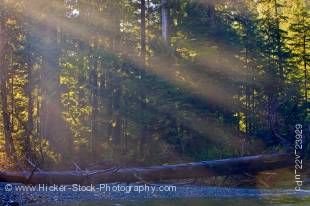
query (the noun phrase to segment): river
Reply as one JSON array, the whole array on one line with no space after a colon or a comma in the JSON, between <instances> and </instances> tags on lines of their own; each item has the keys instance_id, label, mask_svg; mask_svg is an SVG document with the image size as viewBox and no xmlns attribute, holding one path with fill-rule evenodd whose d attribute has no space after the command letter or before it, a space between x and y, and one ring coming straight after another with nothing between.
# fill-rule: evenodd
<instances>
[{"instance_id":1,"label":"river","mask_svg":"<svg viewBox=\"0 0 310 206\"><path fill-rule=\"evenodd\" d=\"M280 206L299 206L303 205L310 206L310 190L307 189L297 192L292 189L270 189L248 188L211 187L206 186L186 185L171 187L171 185L115 184L105 185L103 190L96 185L96 191L76 191L69 187L64 191L58 191L53 188L53 191L43 190L36 186L35 190L29 191L15 191L22 185L18 184L13 185L12 191L7 191L4 184L0 184L0 206L6 206L10 202L20 205L39 206L39 205L56 206L145 206L227 206L271 206L275 205Z\"/></svg>"}]
</instances>

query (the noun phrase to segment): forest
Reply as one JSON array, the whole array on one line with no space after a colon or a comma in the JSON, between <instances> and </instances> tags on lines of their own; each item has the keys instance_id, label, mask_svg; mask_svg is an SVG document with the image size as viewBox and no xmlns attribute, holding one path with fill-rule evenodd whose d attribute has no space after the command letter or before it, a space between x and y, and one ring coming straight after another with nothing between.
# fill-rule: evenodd
<instances>
[{"instance_id":1,"label":"forest","mask_svg":"<svg viewBox=\"0 0 310 206\"><path fill-rule=\"evenodd\" d=\"M310 3L304 0L114 0L0 0L0 170L19 170L33 167L51 170L74 169L74 165L83 169L99 162L123 167L171 164L273 153L290 153L294 148L296 125L303 130L303 158L310 158L309 72L310 48Z\"/></svg>"}]
</instances>

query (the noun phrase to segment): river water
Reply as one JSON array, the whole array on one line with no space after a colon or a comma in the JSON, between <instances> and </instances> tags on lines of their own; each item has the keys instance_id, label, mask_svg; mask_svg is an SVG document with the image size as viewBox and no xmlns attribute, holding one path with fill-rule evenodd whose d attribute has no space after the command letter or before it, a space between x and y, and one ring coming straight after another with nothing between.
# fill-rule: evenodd
<instances>
[{"instance_id":1,"label":"river water","mask_svg":"<svg viewBox=\"0 0 310 206\"><path fill-rule=\"evenodd\" d=\"M129 201L108 201L79 203L61 204L57 204L64 206L310 206L310 199L302 198L304 199L297 198L279 197L277 198L265 198L267 199L261 198L187 198L175 199L155 200L139 201L135 200ZM51 206L56 204L50 204Z\"/></svg>"},{"instance_id":2,"label":"river water","mask_svg":"<svg viewBox=\"0 0 310 206\"><path fill-rule=\"evenodd\" d=\"M5 190L5 184L0 184L0 202L0 206L6 205L9 201L16 202L20 205L39 206L39 205L56 206L227 206L299 206L303 205L310 206L310 190L307 189L297 192L292 189L270 189L248 188L209 187L205 186L190 185L176 186L171 190L171 186L167 185L160 185L116 184L108 184L109 188L118 188L118 190L113 190L105 191L101 190L91 191L74 191L70 188L65 191L38 191L38 187L36 191L16 191L16 187L21 186L18 184L14 184L13 190L9 192ZM132 188L129 190L125 190L119 191L120 188ZM141 191L134 190L135 187L142 189ZM164 188L167 191L160 191Z\"/></svg>"}]
</instances>

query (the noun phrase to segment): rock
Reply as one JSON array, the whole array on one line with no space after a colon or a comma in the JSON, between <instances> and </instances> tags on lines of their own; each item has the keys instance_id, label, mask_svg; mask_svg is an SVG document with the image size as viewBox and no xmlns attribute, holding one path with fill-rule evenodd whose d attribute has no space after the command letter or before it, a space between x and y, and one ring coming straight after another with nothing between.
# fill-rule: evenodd
<instances>
[{"instance_id":1,"label":"rock","mask_svg":"<svg viewBox=\"0 0 310 206\"><path fill-rule=\"evenodd\" d=\"M7 206L19 206L21 205L17 202L13 201L9 201L7 204Z\"/></svg>"}]
</instances>

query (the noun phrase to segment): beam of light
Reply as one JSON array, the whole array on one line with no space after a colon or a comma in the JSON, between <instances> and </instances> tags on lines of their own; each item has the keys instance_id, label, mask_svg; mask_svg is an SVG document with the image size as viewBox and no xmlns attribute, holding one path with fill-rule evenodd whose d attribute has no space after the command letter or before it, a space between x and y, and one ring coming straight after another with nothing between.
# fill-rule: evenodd
<instances>
[{"instance_id":1,"label":"beam of light","mask_svg":"<svg viewBox=\"0 0 310 206\"><path fill-rule=\"evenodd\" d=\"M160 66L144 68L149 72L153 73L168 81L172 82L178 86L185 88L193 92L193 94L200 96L205 97L210 101L224 106L228 108L232 108L236 105L231 105L231 98L229 98L233 93L237 93L237 91L234 91L229 87L222 86L218 84L217 85L207 75L203 75L203 79L201 78L202 74L200 73L195 73L193 70L179 66L173 66L166 62L170 60L161 58L154 61ZM46 19L45 23L50 27L58 27L60 24L63 32L68 33L83 41L89 43L91 39L98 35L97 31L90 30L88 24L91 20L82 23L80 22L74 22L64 21L62 17L52 16L50 18ZM42 14L40 4L36 4L32 3L34 4L31 10L26 10L26 15L28 15L34 19L40 19ZM131 49L123 46L122 49L122 53L128 54L132 53ZM111 34L108 28L104 28L104 32L100 32L100 35L107 35ZM142 64L135 57L128 55L126 56L129 57L137 64ZM212 68L213 62L208 62L207 69ZM99 15L91 15L96 17L97 16L96 20L100 19ZM54 8L60 8L63 5L59 5ZM216 65L217 68L223 68L219 65ZM40 35L40 31L38 29L36 32ZM225 59L224 55L222 59Z\"/></svg>"},{"instance_id":2,"label":"beam of light","mask_svg":"<svg viewBox=\"0 0 310 206\"><path fill-rule=\"evenodd\" d=\"M149 101L145 106L145 110L151 113L154 113L164 118L171 119L172 122L175 121L185 129L189 129L199 134L201 138L206 138L204 139L218 147L219 145L222 149L234 151L234 153L239 153L245 155L245 152L254 153L258 153L262 151L265 147L264 142L258 139L252 138L250 143L249 139L241 133L237 132L233 126L219 121L220 120L213 115L208 115L208 113L202 114L195 110L190 108L182 108L182 106L178 106L173 103L160 98L161 93L152 92L152 98L159 99L154 101ZM138 121L130 116L129 119L133 118L132 121ZM141 101L136 99L135 101Z\"/></svg>"},{"instance_id":3,"label":"beam of light","mask_svg":"<svg viewBox=\"0 0 310 206\"><path fill-rule=\"evenodd\" d=\"M186 68L176 65L170 65L169 56L166 60L162 57L158 59L152 58L156 66L153 65L148 67L144 67L141 61L134 56L126 55L138 65L143 68L148 72L155 74L179 87L187 89L195 95L200 96L215 104L223 106L234 111L236 105L232 104L231 94L235 94L238 92L229 86L224 86L217 84L210 78L208 76L193 72L190 68ZM56 29L60 26L63 33L68 33L74 37L88 43L94 38L101 35L104 36L111 35L111 30L107 24L105 28L99 27L102 31L100 33L90 28L88 24L91 20L84 22L82 17L82 22L68 21L64 21L63 17L51 16L51 15L41 23L45 23L48 26ZM33 19L42 19L42 5L33 3L33 6L31 10L25 10L25 15L29 16ZM133 50L122 45L121 52L124 54L131 54ZM54 4L52 8L60 10L59 6L61 9L63 5ZM100 19L99 15L91 15L97 17L94 19ZM40 34L41 30L37 30L36 33ZM105 45L97 45L100 47L105 47ZM10 8L15 8L9 4Z\"/></svg>"},{"instance_id":4,"label":"beam of light","mask_svg":"<svg viewBox=\"0 0 310 206\"><path fill-rule=\"evenodd\" d=\"M240 53L240 50L236 48L232 48L222 43L215 39L208 37L204 42L200 41L196 42L197 41L188 42L194 44L194 52L198 54L192 61L193 64L200 68L202 73L207 73L226 76L235 81L235 82L252 83L252 75L253 75L252 71L244 69L245 64ZM203 55L199 55L200 51Z\"/></svg>"},{"instance_id":5,"label":"beam of light","mask_svg":"<svg viewBox=\"0 0 310 206\"><path fill-rule=\"evenodd\" d=\"M236 110L236 105L232 104L232 100L231 96L237 92L233 87L226 87L221 83L215 81L206 74L196 73L189 67L184 67L180 65L169 65L169 58L165 59L163 57L153 60L153 65L157 65L155 66L147 67L147 70L173 84L188 91L192 94L203 98L211 104L213 103L231 110Z\"/></svg>"},{"instance_id":6,"label":"beam of light","mask_svg":"<svg viewBox=\"0 0 310 206\"><path fill-rule=\"evenodd\" d=\"M179 109L171 106L167 106L167 109L163 112L172 116L179 121L179 123L186 126L203 135L207 137L208 141L210 141L215 144L220 145L226 144L222 147L233 149L241 148L239 147L243 145L237 145L245 139L240 135L236 134L236 131L230 126L221 123L214 117L209 117L211 116L206 117L191 111ZM262 141L256 140L252 142L252 144L247 146L246 150L251 151L255 151L259 152L259 150L264 148L265 144ZM155 107L157 105L152 105Z\"/></svg>"},{"instance_id":7,"label":"beam of light","mask_svg":"<svg viewBox=\"0 0 310 206\"><path fill-rule=\"evenodd\" d=\"M235 111L237 106L232 104L231 94L236 94L237 92L233 87L223 86L224 84L215 83L207 74L196 73L190 68L178 65L173 65L170 63L169 57L165 58L161 57L156 59L154 57L152 66L144 66L142 62L132 54L132 50L123 46L121 52L124 54L134 62L146 71L154 74L181 88L183 88L195 95L205 98L210 102L224 107L229 110ZM99 35L103 36L110 35L111 31L108 24L101 25L99 28L100 31L98 35L98 30L92 30L88 24L94 20L88 19L81 14L79 18L80 22L71 21L64 21L63 17L51 16L44 20L44 24L55 29L60 25L64 33L68 33L74 37L88 43L95 37ZM204 120L191 113L191 118L182 120L184 123L188 124L196 130L198 131L202 131L212 136L215 130L218 132L219 136L227 136L227 130ZM42 19L42 10L39 4L32 3L32 9L23 11L25 15L35 20ZM92 15L96 19L106 23L108 21L102 19L97 13L96 15ZM106 49L106 45L102 44L97 46ZM204 64L213 66L213 61ZM14 9L14 5L8 4L12 10ZM53 7L59 9L63 7L63 5ZM35 31L40 34L39 30ZM197 121L193 121L193 119L197 119ZM229 130L228 133L232 133Z\"/></svg>"}]
</instances>

